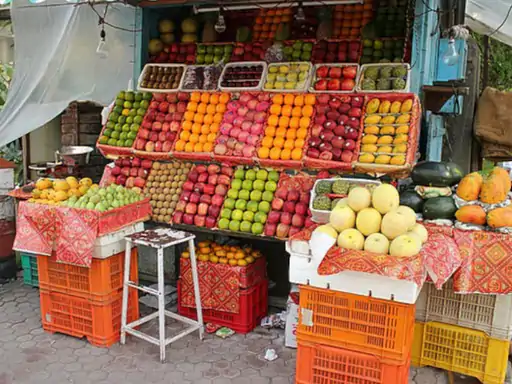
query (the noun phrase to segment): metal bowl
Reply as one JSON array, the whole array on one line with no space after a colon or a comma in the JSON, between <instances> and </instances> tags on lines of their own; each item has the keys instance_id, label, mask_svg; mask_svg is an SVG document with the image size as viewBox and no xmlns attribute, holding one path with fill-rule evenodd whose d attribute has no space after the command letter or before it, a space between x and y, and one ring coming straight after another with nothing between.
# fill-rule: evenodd
<instances>
[{"instance_id":1,"label":"metal bowl","mask_svg":"<svg viewBox=\"0 0 512 384\"><path fill-rule=\"evenodd\" d=\"M72 162L76 165L85 165L89 163L90 153L95 149L87 146L66 146L62 147L60 151L56 151L56 157L63 159L65 164ZM73 159L70 161L66 161L66 157L68 160Z\"/></svg>"}]
</instances>

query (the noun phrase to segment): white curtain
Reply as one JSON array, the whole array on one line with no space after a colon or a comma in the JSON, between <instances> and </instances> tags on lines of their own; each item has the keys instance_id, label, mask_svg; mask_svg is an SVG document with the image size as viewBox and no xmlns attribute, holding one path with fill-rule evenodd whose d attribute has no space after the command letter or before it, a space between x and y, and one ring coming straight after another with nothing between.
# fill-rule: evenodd
<instances>
[{"instance_id":1,"label":"white curtain","mask_svg":"<svg viewBox=\"0 0 512 384\"><path fill-rule=\"evenodd\" d=\"M481 34L487 35L492 34L491 37L500 41L512 47L512 10L507 19L507 15L512 5L512 0L467 0L466 9L466 22L472 29ZM493 32L500 27L498 31L494 33ZM500 26L505 21L501 28Z\"/></svg>"},{"instance_id":2,"label":"white curtain","mask_svg":"<svg viewBox=\"0 0 512 384\"><path fill-rule=\"evenodd\" d=\"M40 4L32 4L27 0L17 0L13 2L11 14L15 39L15 69L6 104L0 114L0 147L40 127L60 114L72 101L79 100L93 101L107 106L119 91L126 88L129 81L133 77L135 11L133 7L117 4L109 4L105 18L106 22L127 31L105 25L106 41L109 53L105 59L96 53L100 38L99 17L88 4L75 5L61 0L49 0ZM107 5L103 4L95 4L94 9L103 17Z\"/></svg>"}]
</instances>

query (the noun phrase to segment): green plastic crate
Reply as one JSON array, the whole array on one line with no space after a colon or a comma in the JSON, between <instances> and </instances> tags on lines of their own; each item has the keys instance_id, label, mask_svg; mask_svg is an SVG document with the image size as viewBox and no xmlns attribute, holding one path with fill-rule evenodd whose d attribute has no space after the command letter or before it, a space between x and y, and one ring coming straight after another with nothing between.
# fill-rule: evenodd
<instances>
[{"instance_id":1,"label":"green plastic crate","mask_svg":"<svg viewBox=\"0 0 512 384\"><path fill-rule=\"evenodd\" d=\"M23 274L24 284L29 285L35 287L39 287L38 269L37 260L37 255L29 253L21 253L21 263L23 270Z\"/></svg>"}]
</instances>

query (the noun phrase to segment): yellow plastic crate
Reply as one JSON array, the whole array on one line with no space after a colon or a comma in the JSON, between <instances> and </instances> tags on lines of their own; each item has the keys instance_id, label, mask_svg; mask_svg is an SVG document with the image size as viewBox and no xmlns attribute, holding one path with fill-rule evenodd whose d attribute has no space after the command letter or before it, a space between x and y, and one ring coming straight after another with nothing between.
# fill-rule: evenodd
<instances>
[{"instance_id":1,"label":"yellow plastic crate","mask_svg":"<svg viewBox=\"0 0 512 384\"><path fill-rule=\"evenodd\" d=\"M421 323L416 321L412 352L412 365L417 367L430 366L478 378L484 384L502 384L505 379L509 348L509 341L491 338L484 332L447 324L435 322Z\"/></svg>"}]
</instances>

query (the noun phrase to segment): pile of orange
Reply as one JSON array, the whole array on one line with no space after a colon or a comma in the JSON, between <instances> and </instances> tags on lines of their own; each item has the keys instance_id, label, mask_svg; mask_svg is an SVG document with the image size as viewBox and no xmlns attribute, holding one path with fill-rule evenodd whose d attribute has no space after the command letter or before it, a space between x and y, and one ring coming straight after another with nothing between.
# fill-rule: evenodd
<instances>
[{"instance_id":1,"label":"pile of orange","mask_svg":"<svg viewBox=\"0 0 512 384\"><path fill-rule=\"evenodd\" d=\"M199 242L195 248L196 255L199 261L223 264L227 264L231 266L239 266L244 267L255 262L255 261L263 256L259 250L254 250L248 246L242 247L238 246L222 245L216 243L208 240L206 241ZM181 255L182 258L186 259L190 258L190 253L188 247Z\"/></svg>"},{"instance_id":2,"label":"pile of orange","mask_svg":"<svg viewBox=\"0 0 512 384\"><path fill-rule=\"evenodd\" d=\"M215 140L220 129L220 125L226 108L231 96L227 93L223 93L193 92L187 105L187 109L183 118L181 131L175 145L175 151L182 152L212 152Z\"/></svg>"},{"instance_id":3,"label":"pile of orange","mask_svg":"<svg viewBox=\"0 0 512 384\"><path fill-rule=\"evenodd\" d=\"M366 24L372 20L373 16L373 6L371 0L365 0L363 4L356 4L336 5L333 15L333 37L338 38L359 37L361 34L361 30Z\"/></svg>"},{"instance_id":4,"label":"pile of orange","mask_svg":"<svg viewBox=\"0 0 512 384\"><path fill-rule=\"evenodd\" d=\"M253 29L253 40L273 40L280 26L284 26L292 21L292 12L291 8L286 8L282 9L261 9L258 16L256 17Z\"/></svg>"},{"instance_id":5,"label":"pile of orange","mask_svg":"<svg viewBox=\"0 0 512 384\"><path fill-rule=\"evenodd\" d=\"M289 94L277 94L273 97L265 130L265 135L261 142L261 145L258 151L258 157L262 159L283 160L298 160L302 159L303 150L307 137L314 111L314 106L316 99L314 95L310 94Z\"/></svg>"}]
</instances>

